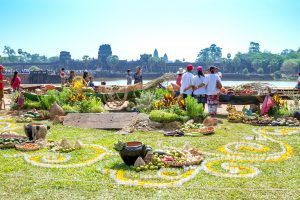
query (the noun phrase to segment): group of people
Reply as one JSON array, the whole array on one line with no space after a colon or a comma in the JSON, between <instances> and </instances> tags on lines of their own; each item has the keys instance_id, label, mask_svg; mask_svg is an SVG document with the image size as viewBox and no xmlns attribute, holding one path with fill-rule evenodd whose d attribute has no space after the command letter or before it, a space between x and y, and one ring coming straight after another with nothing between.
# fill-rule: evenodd
<instances>
[{"instance_id":1,"label":"group of people","mask_svg":"<svg viewBox=\"0 0 300 200\"><path fill-rule=\"evenodd\" d=\"M211 116L217 115L217 109L219 105L219 94L222 87L221 79L222 75L217 67L211 66L208 70L204 71L202 66L197 66L197 75L194 75L193 72L194 67L192 65L188 65L184 71L181 67L177 73L178 75L176 83L180 88L180 94L185 98L190 95L197 99L198 103L202 103L204 107L207 102L208 107L208 111Z\"/></svg>"},{"instance_id":2,"label":"group of people","mask_svg":"<svg viewBox=\"0 0 300 200\"><path fill-rule=\"evenodd\" d=\"M1 64L0 67L0 109L5 109L4 94L4 85L5 83L9 83L13 91L14 92L19 91L21 83L21 79L17 71L14 71L14 73L12 79L10 81L5 79L3 75L5 69Z\"/></svg>"},{"instance_id":3,"label":"group of people","mask_svg":"<svg viewBox=\"0 0 300 200\"><path fill-rule=\"evenodd\" d=\"M72 84L76 76L75 71L71 70L68 78L66 75L65 68L62 68L60 73L61 81L61 85L64 86L66 84ZM83 74L82 78L83 84L84 85L88 87L94 88L95 86L93 78L93 76L89 75L90 74L86 71L84 71Z\"/></svg>"},{"instance_id":4,"label":"group of people","mask_svg":"<svg viewBox=\"0 0 300 200\"><path fill-rule=\"evenodd\" d=\"M127 71L126 79L127 81L127 85L131 85L133 80L134 80L134 84L141 84L143 83L142 70L140 66L139 65L136 69L136 71L133 76L132 78L131 71L129 68Z\"/></svg>"}]
</instances>

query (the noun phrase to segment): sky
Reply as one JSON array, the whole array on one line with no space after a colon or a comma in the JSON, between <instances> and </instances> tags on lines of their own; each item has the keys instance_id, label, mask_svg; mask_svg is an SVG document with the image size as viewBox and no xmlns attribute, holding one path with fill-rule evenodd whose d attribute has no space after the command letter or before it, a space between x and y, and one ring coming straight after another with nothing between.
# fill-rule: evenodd
<instances>
[{"instance_id":1,"label":"sky","mask_svg":"<svg viewBox=\"0 0 300 200\"><path fill-rule=\"evenodd\" d=\"M261 50L267 50L278 54L284 49L298 49L300 45L300 0L0 0L0 46L2 50L5 44L16 50L20 48L31 53L37 53L48 56L58 56L60 51L70 51L73 59L81 59L84 54L97 58L98 49L101 44L110 44L114 55L118 55L120 59L130 60L139 58L140 54L145 53L152 54L156 47L161 57L166 52L170 60L181 59L191 61L195 60L199 51L215 43L223 49L223 57L228 53L247 52L250 41L260 42Z\"/></svg>"}]
</instances>

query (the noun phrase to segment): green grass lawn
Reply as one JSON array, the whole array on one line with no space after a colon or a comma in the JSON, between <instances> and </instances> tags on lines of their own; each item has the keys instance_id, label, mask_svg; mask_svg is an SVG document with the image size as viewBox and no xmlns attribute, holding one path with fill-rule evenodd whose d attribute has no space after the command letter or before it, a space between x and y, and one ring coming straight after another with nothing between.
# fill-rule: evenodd
<instances>
[{"instance_id":1,"label":"green grass lawn","mask_svg":"<svg viewBox=\"0 0 300 200\"><path fill-rule=\"evenodd\" d=\"M273 139L283 142L291 147L291 154L287 159L271 162L243 162L242 164L260 169L260 174L251 178L241 178L223 177L212 175L202 170L191 180L176 188L146 188L139 186L129 186L119 185L107 174L101 173L99 169L122 169L130 176L138 178L139 174L122 164L122 160L113 149L113 144L119 140L124 141L130 141L137 140L149 145L154 149L164 149L170 147L182 148L186 146L193 147L205 152L221 154L220 147L232 142L246 142L245 137L256 134L252 132L253 126L241 124L232 124L226 122L217 128L216 134L208 136L171 138L173 137L164 137L162 133L155 132L147 133L137 133L126 135L119 135L112 131L105 131L65 127L61 125L53 125L47 138L58 141L64 138L74 141L78 139L85 144L94 144L103 146L113 153L106 155L104 159L89 166L78 168L64 168L60 169L37 167L25 162L24 157L12 158L5 158L3 154L12 155L19 152L15 150L0 150L0 199L124 199L247 199L300 199L300 136L300 131L298 127L298 133L286 136L267 136ZM75 158L83 162L90 159L94 156L93 152L85 149L70 154ZM280 151L280 146L275 141L260 141L256 140L251 142L263 145L269 148L269 153ZM241 150L247 157L253 154L246 149ZM216 165L214 169L221 172L226 172L221 167ZM155 173L152 171L145 171L145 175ZM41 154L47 154L46 150L40 150ZM208 160L214 156L207 156ZM22 133L22 129L17 132Z\"/></svg>"}]
</instances>

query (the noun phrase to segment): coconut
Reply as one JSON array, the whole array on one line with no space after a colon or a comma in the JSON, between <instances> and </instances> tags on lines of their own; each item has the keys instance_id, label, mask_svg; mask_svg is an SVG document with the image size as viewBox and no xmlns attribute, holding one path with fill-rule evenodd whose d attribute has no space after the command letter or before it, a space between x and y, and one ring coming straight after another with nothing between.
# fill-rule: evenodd
<instances>
[{"instance_id":1,"label":"coconut","mask_svg":"<svg viewBox=\"0 0 300 200\"><path fill-rule=\"evenodd\" d=\"M55 117L56 116L63 116L64 114L64 110L55 102L50 109L50 118L52 121Z\"/></svg>"},{"instance_id":2,"label":"coconut","mask_svg":"<svg viewBox=\"0 0 300 200\"><path fill-rule=\"evenodd\" d=\"M70 140L64 139L62 139L59 146L63 148L63 149L67 149L72 148L72 146L69 141Z\"/></svg>"},{"instance_id":3,"label":"coconut","mask_svg":"<svg viewBox=\"0 0 300 200\"><path fill-rule=\"evenodd\" d=\"M76 149L82 149L84 146L81 141L77 140L76 141L74 147Z\"/></svg>"},{"instance_id":4,"label":"coconut","mask_svg":"<svg viewBox=\"0 0 300 200\"><path fill-rule=\"evenodd\" d=\"M146 164L150 164L148 163L152 162L154 155L151 151L148 151L145 157L144 156L144 161Z\"/></svg>"}]
</instances>

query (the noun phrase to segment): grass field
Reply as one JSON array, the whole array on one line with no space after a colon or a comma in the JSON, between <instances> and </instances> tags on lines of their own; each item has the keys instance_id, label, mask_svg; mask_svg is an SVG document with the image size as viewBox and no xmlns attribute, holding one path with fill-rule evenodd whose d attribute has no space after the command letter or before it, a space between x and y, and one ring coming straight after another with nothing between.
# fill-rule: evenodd
<instances>
[{"instance_id":1,"label":"grass field","mask_svg":"<svg viewBox=\"0 0 300 200\"><path fill-rule=\"evenodd\" d=\"M258 168L260 173L254 177L246 178L237 178L212 175L201 169L195 177L180 187L162 188L118 185L109 175L101 173L99 169L123 169L128 175L139 179L139 174L122 164L122 161L113 149L113 144L119 140L126 141L137 140L149 145L154 149L164 149L168 147L182 148L187 146L196 148L204 152L222 154L221 146L234 142L247 142L244 137L257 135L252 131L253 126L241 124L231 124L226 122L219 127L214 135L197 137L183 137L177 138L165 137L159 132L143 133L136 133L128 135L119 135L112 131L105 131L64 127L60 125L53 125L47 138L58 141L64 138L74 141L78 139L85 144L92 144L101 145L113 153L107 155L101 160L91 165L78 168L49 168L33 166L25 161L23 157L11 158L4 157L4 155L11 156L19 152L15 150L0 150L0 199L137 199L253 199L300 199L300 193L300 145L299 128L296 134L282 136L268 135L272 140L256 140L251 142L266 146L265 152L254 152L250 147L239 150L247 157L256 156L260 153L264 155L280 151L279 141L285 144L289 153L284 158L272 161L264 161L256 162L240 161L243 165ZM70 154L80 163L94 158L95 152L85 149ZM213 170L229 174L217 164L212 166ZM46 150L41 150L39 154L47 154ZM153 171L141 172L150 175ZM212 154L205 159L213 158ZM220 157L221 161L225 158ZM22 130L16 131L22 133ZM228 148L235 149L232 146Z\"/></svg>"}]
</instances>

